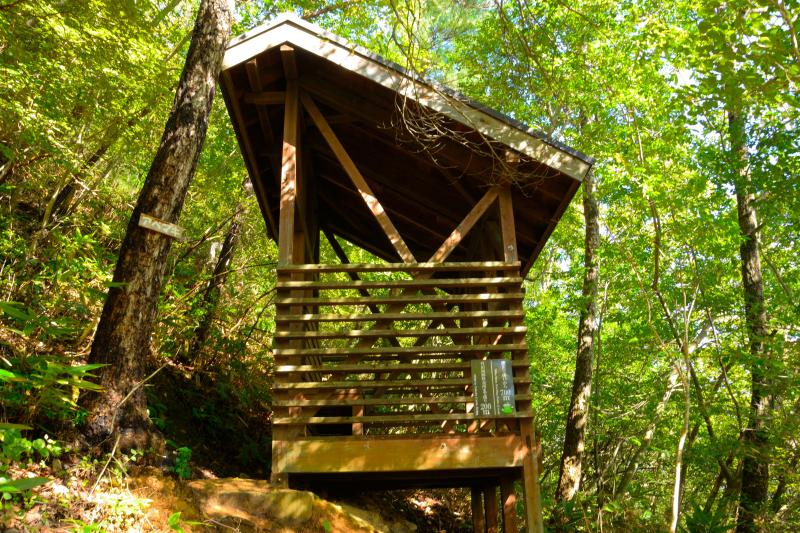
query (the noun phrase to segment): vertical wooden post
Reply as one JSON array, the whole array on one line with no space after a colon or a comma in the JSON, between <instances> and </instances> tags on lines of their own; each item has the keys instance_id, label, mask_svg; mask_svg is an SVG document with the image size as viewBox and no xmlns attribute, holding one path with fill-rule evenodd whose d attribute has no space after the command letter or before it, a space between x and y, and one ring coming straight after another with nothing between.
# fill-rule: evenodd
<instances>
[{"instance_id":1,"label":"vertical wooden post","mask_svg":"<svg viewBox=\"0 0 800 533\"><path fill-rule=\"evenodd\" d=\"M278 241L279 251L278 264L283 265L291 263L294 256L294 238L295 208L297 192L297 174L298 108L298 89L295 82L287 82L283 136L281 175L279 231Z\"/></svg>"},{"instance_id":2,"label":"vertical wooden post","mask_svg":"<svg viewBox=\"0 0 800 533\"><path fill-rule=\"evenodd\" d=\"M474 533L485 533L485 526L486 528L482 494L482 489L476 485L471 488L471 505L473 528Z\"/></svg>"},{"instance_id":3,"label":"vertical wooden post","mask_svg":"<svg viewBox=\"0 0 800 533\"><path fill-rule=\"evenodd\" d=\"M296 238L295 231L295 218L297 195L297 172L298 116L299 112L297 84L291 81L287 83L283 135L280 193L280 209L278 235L279 254L278 259L279 265L286 265L295 261ZM275 426L273 430L273 438L272 461L273 467L271 479L272 484L280 486L288 486L288 478L284 471L284 446L294 431L284 426ZM289 416L300 414L289 410ZM301 241L300 252L304 248Z\"/></svg>"},{"instance_id":4,"label":"vertical wooden post","mask_svg":"<svg viewBox=\"0 0 800 533\"><path fill-rule=\"evenodd\" d=\"M523 485L524 491L527 529L529 533L544 533L539 484L538 475L539 475L537 462L533 424L532 419L522 419L520 423L521 435L525 444L525 450L523 466Z\"/></svg>"},{"instance_id":5,"label":"vertical wooden post","mask_svg":"<svg viewBox=\"0 0 800 533\"><path fill-rule=\"evenodd\" d=\"M486 531L488 533L498 533L498 514L497 489L497 485L486 485L483 490L484 506L485 511Z\"/></svg>"},{"instance_id":6,"label":"vertical wooden post","mask_svg":"<svg viewBox=\"0 0 800 533\"><path fill-rule=\"evenodd\" d=\"M516 495L514 487L514 479L510 476L504 476L501 480L501 500L503 508L503 529L504 533L517 533L516 516Z\"/></svg>"},{"instance_id":7,"label":"vertical wooden post","mask_svg":"<svg viewBox=\"0 0 800 533\"><path fill-rule=\"evenodd\" d=\"M525 455L523 465L523 485L527 532L532 533L543 533L543 523L538 475L540 471L537 464L536 443L534 433L533 423L532 419L521 419L520 424L520 434L525 444ZM504 258L506 262L518 262L517 246L511 189L511 185L503 188L499 195L499 201ZM527 354L516 354L520 357L527 357ZM504 514L506 509L504 496Z\"/></svg>"},{"instance_id":8,"label":"vertical wooden post","mask_svg":"<svg viewBox=\"0 0 800 533\"><path fill-rule=\"evenodd\" d=\"M499 199L501 226L503 246L504 258L506 262L516 262L518 257L513 208L510 185L500 190Z\"/></svg>"}]
</instances>

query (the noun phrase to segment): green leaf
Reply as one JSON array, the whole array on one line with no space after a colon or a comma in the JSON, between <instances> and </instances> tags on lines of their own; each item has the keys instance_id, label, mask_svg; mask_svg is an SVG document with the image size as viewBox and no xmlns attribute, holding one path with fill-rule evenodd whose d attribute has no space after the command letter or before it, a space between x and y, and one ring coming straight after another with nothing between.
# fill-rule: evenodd
<instances>
[{"instance_id":1,"label":"green leaf","mask_svg":"<svg viewBox=\"0 0 800 533\"><path fill-rule=\"evenodd\" d=\"M0 309L6 314L16 319L24 321L30 321L35 317L28 313L23 309L21 304L14 302L0 302Z\"/></svg>"},{"instance_id":2,"label":"green leaf","mask_svg":"<svg viewBox=\"0 0 800 533\"><path fill-rule=\"evenodd\" d=\"M0 430L12 430L10 429L19 430L29 430L33 427L22 424L8 423L0 422Z\"/></svg>"},{"instance_id":3,"label":"green leaf","mask_svg":"<svg viewBox=\"0 0 800 533\"><path fill-rule=\"evenodd\" d=\"M0 381L4 381L8 382L15 381L19 382L20 381L25 381L24 378L12 372L0 368Z\"/></svg>"},{"instance_id":4,"label":"green leaf","mask_svg":"<svg viewBox=\"0 0 800 533\"><path fill-rule=\"evenodd\" d=\"M0 478L0 493L14 493L23 492L50 482L50 479L41 477L36 477L32 478L29 478L13 480L7 480L3 478Z\"/></svg>"},{"instance_id":5,"label":"green leaf","mask_svg":"<svg viewBox=\"0 0 800 533\"><path fill-rule=\"evenodd\" d=\"M170 529L179 533L183 533L185 531L181 525L181 512L175 512L169 516L167 522Z\"/></svg>"}]
</instances>

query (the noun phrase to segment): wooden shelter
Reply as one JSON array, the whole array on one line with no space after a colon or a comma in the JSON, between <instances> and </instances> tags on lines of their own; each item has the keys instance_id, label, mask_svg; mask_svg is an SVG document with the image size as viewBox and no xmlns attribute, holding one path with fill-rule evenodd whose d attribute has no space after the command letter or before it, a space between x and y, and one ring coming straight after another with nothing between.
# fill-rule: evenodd
<instances>
[{"instance_id":1,"label":"wooden shelter","mask_svg":"<svg viewBox=\"0 0 800 533\"><path fill-rule=\"evenodd\" d=\"M542 530L521 283L593 163L592 159L545 137L512 120L407 71L291 15L287 15L232 40L226 52L221 79L223 93L270 236L278 242L273 439L273 482L295 486L357 484L361 487L471 486L476 530L495 527L501 510L505 531L516 531L514 480L523 481L528 531ZM351 263L338 239L349 241L384 262ZM328 241L337 259L320 263L320 235Z\"/></svg>"}]
</instances>

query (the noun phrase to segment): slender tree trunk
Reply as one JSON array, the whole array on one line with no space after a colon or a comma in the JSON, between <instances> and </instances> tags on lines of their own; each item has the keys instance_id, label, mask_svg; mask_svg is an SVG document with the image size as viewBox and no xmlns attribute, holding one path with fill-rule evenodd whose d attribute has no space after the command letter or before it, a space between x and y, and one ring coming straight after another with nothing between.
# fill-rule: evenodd
<instances>
[{"instance_id":1,"label":"slender tree trunk","mask_svg":"<svg viewBox=\"0 0 800 533\"><path fill-rule=\"evenodd\" d=\"M112 125L104 134L97 147L81 165L81 178L85 178L100 161L121 136L125 129L133 128L139 120L145 118L152 108L148 107L131 117L123 124ZM51 218L67 214L70 210L73 199L80 186L80 180L76 177L71 179L52 197L51 204L46 207L42 223L43 228L49 223Z\"/></svg>"},{"instance_id":2,"label":"slender tree trunk","mask_svg":"<svg viewBox=\"0 0 800 533\"><path fill-rule=\"evenodd\" d=\"M6 180L11 174L11 170L14 162L13 156L7 159L0 153L0 184L3 184Z\"/></svg>"},{"instance_id":3,"label":"slender tree trunk","mask_svg":"<svg viewBox=\"0 0 800 533\"><path fill-rule=\"evenodd\" d=\"M761 266L758 247L758 226L755 199L747 166L745 119L740 98L734 88L728 111L728 128L730 147L730 163L734 165L738 220L742 240L740 246L741 270L745 309L745 318L749 344L751 383L751 396L749 421L743 435L745 454L742 465L741 486L737 531L741 533L759 531L757 520L767 501L769 480L769 453L767 420L772 410L774 401L771 383L770 356L765 345L768 335Z\"/></svg>"},{"instance_id":4,"label":"slender tree trunk","mask_svg":"<svg viewBox=\"0 0 800 533\"><path fill-rule=\"evenodd\" d=\"M231 0L201 0L192 40L171 113L165 127L161 142L130 220L113 277L114 285L109 291L94 340L89 360L93 363L106 363L99 377L104 392L86 398L85 405L89 412L85 432L90 441L100 443L115 433L122 438L119 448L126 449L151 444L154 433L146 413L146 400L141 386L145 375L145 369L171 237L138 226L140 214L147 214L174 224L179 217L205 136L216 83L231 25L233 8Z\"/></svg>"},{"instance_id":5,"label":"slender tree trunk","mask_svg":"<svg viewBox=\"0 0 800 533\"><path fill-rule=\"evenodd\" d=\"M194 332L194 336L188 356L188 361L196 360L208 338L222 288L225 283L229 273L229 269L240 237L243 215L243 204L238 204L236 208L223 243L214 271L204 291L198 307L200 314L200 320Z\"/></svg>"},{"instance_id":6,"label":"slender tree trunk","mask_svg":"<svg viewBox=\"0 0 800 533\"><path fill-rule=\"evenodd\" d=\"M670 529L670 533L674 533L677 531L680 514L683 479L682 475L683 471L685 445L689 431L690 417L690 391L688 374L690 364L688 342L688 338L685 338L682 348L683 362L683 368L681 372L681 378L684 397L684 403L683 422L681 428L681 432L677 446L676 453L675 478L673 489L672 502L672 512Z\"/></svg>"},{"instance_id":7,"label":"slender tree trunk","mask_svg":"<svg viewBox=\"0 0 800 533\"><path fill-rule=\"evenodd\" d=\"M679 377L677 363L673 365L667 381L667 385L661 400L657 406L654 416L644 435L644 437L626 466L621 479L614 491L614 497L617 498L624 493L628 485L638 470L641 454L647 450L652 442L657 426L670 399L672 394L676 389L677 382Z\"/></svg>"},{"instance_id":8,"label":"slender tree trunk","mask_svg":"<svg viewBox=\"0 0 800 533\"><path fill-rule=\"evenodd\" d=\"M593 188L593 176L589 172L583 183L583 199L585 226L584 278L582 292L582 305L579 322L576 361L570 405L565 430L565 440L560 465L560 476L555 496L557 502L570 501L574 498L580 487L583 455L585 446L585 434L588 418L591 393L593 361L598 324L597 315L597 302L599 271L597 252L599 245L599 214Z\"/></svg>"}]
</instances>

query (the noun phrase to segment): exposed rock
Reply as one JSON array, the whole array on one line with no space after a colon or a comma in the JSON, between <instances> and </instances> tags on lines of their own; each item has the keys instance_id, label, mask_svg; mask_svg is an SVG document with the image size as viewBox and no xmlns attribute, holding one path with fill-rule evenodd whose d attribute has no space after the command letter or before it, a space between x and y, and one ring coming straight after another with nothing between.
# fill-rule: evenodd
<instances>
[{"instance_id":1,"label":"exposed rock","mask_svg":"<svg viewBox=\"0 0 800 533\"><path fill-rule=\"evenodd\" d=\"M413 533L418 529L415 525L400 518L383 516L377 509L367 510L347 504L326 501L309 492L273 487L266 481L238 478L194 480L186 484L193 504L205 517L225 526L233 527L240 531L314 533L322 531L373 533Z\"/></svg>"},{"instance_id":2,"label":"exposed rock","mask_svg":"<svg viewBox=\"0 0 800 533\"><path fill-rule=\"evenodd\" d=\"M357 518L362 520L379 532L384 533L413 533L417 530L417 526L405 520L401 519L390 521L376 511L365 510L345 503L333 504L340 508L343 513L347 513Z\"/></svg>"},{"instance_id":3,"label":"exposed rock","mask_svg":"<svg viewBox=\"0 0 800 533\"><path fill-rule=\"evenodd\" d=\"M237 478L199 480L188 483L195 505L207 516L226 524L233 523L259 531L268 530L279 522L287 526L301 526L311 519L316 498L313 493L272 487L265 481Z\"/></svg>"}]
</instances>

